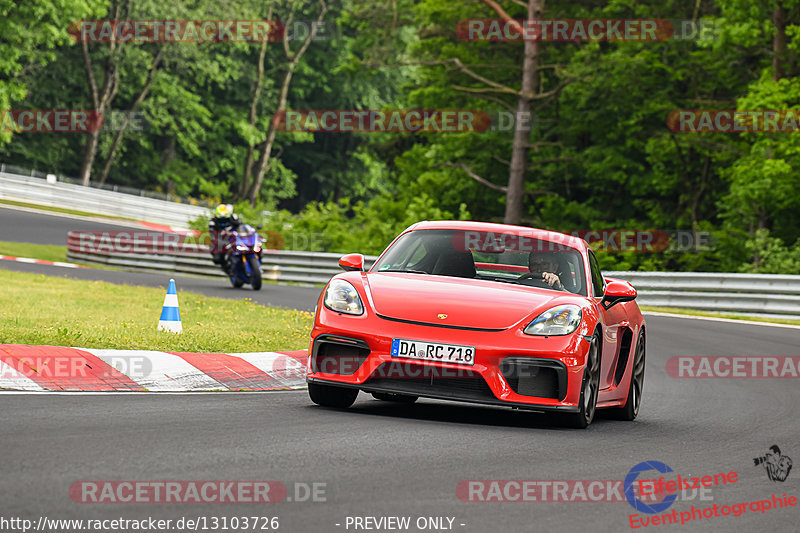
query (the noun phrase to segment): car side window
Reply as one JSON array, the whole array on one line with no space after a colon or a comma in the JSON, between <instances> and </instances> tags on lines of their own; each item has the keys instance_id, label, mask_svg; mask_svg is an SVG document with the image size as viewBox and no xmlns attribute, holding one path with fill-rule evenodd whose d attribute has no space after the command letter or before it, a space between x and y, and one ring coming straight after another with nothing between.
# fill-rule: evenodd
<instances>
[{"instance_id":1,"label":"car side window","mask_svg":"<svg viewBox=\"0 0 800 533\"><path fill-rule=\"evenodd\" d=\"M592 283L595 297L603 297L603 291L604 281L601 273L599 267L597 260L593 253L594 252L589 251L589 258L591 274Z\"/></svg>"}]
</instances>

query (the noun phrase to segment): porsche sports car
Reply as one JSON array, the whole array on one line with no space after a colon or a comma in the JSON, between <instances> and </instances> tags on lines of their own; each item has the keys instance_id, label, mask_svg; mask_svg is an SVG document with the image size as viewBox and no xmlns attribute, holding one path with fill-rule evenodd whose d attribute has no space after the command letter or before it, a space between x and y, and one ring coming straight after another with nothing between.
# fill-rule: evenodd
<instances>
[{"instance_id":1,"label":"porsche sports car","mask_svg":"<svg viewBox=\"0 0 800 533\"><path fill-rule=\"evenodd\" d=\"M427 221L412 225L395 239L367 272L362 254L344 255L338 263L346 271L333 277L319 297L310 344L307 381L311 401L322 406L347 408L362 390L381 400L412 403L419 397L479 403L555 413L570 426L584 428L592 422L597 409L608 409L614 417L631 421L638 415L644 383L646 324L635 300L637 292L628 282L603 277L593 251L583 239L559 233L510 225L457 221Z\"/></svg>"}]
</instances>

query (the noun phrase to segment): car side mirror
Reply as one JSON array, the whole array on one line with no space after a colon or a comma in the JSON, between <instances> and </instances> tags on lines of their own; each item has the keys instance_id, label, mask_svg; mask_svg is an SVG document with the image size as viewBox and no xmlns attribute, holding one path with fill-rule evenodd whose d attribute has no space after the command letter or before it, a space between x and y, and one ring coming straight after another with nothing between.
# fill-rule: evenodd
<instances>
[{"instance_id":1,"label":"car side mirror","mask_svg":"<svg viewBox=\"0 0 800 533\"><path fill-rule=\"evenodd\" d=\"M338 263L341 268L346 271L363 271L364 267L364 256L361 254L356 253L352 254L349 254L341 257Z\"/></svg>"},{"instance_id":2,"label":"car side mirror","mask_svg":"<svg viewBox=\"0 0 800 533\"><path fill-rule=\"evenodd\" d=\"M600 304L607 310L618 303L630 301L634 300L637 296L637 292L629 282L616 280L614 281L609 281L605 288L604 294L601 300Z\"/></svg>"},{"instance_id":3,"label":"car side mirror","mask_svg":"<svg viewBox=\"0 0 800 533\"><path fill-rule=\"evenodd\" d=\"M262 224L258 224L256 227L257 230L259 230L263 228L263 222Z\"/></svg>"}]
</instances>

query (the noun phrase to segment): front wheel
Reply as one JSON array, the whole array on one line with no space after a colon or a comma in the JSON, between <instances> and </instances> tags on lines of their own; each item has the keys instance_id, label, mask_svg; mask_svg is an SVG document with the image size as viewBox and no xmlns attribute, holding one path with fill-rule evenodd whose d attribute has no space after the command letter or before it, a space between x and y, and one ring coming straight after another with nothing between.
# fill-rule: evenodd
<instances>
[{"instance_id":1,"label":"front wheel","mask_svg":"<svg viewBox=\"0 0 800 533\"><path fill-rule=\"evenodd\" d=\"M231 283L234 288L240 288L245 284L240 273L240 256L228 256L224 258L226 264L224 270L228 275Z\"/></svg>"},{"instance_id":2,"label":"front wheel","mask_svg":"<svg viewBox=\"0 0 800 533\"><path fill-rule=\"evenodd\" d=\"M315 404L326 407L345 408L350 407L355 401L359 391L355 389L340 387L330 385L308 382L308 389L310 398Z\"/></svg>"},{"instance_id":3,"label":"front wheel","mask_svg":"<svg viewBox=\"0 0 800 533\"><path fill-rule=\"evenodd\" d=\"M594 418L599 390L600 372L600 338L598 334L595 334L592 339L590 347L587 355L587 359L582 381L580 400L580 412L564 416L564 421L568 426L580 429L584 429L590 425Z\"/></svg>"},{"instance_id":4,"label":"front wheel","mask_svg":"<svg viewBox=\"0 0 800 533\"><path fill-rule=\"evenodd\" d=\"M247 257L247 260L250 272L250 280L253 290L260 290L262 286L261 266L256 255L251 255Z\"/></svg>"}]
</instances>

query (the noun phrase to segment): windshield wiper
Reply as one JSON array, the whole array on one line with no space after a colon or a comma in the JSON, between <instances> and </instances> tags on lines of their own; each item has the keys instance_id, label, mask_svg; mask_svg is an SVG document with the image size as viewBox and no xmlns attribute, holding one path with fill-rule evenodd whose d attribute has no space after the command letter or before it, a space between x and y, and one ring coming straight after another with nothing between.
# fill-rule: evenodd
<instances>
[{"instance_id":1,"label":"windshield wiper","mask_svg":"<svg viewBox=\"0 0 800 533\"><path fill-rule=\"evenodd\" d=\"M382 273L386 272L403 273L427 274L429 274L428 272L419 270L407 269L386 269L384 270L379 270L376 272Z\"/></svg>"},{"instance_id":2,"label":"windshield wiper","mask_svg":"<svg viewBox=\"0 0 800 533\"><path fill-rule=\"evenodd\" d=\"M475 279L477 279L502 282L507 283L516 284L516 279L513 279L501 277L490 277L480 276L480 275Z\"/></svg>"}]
</instances>

